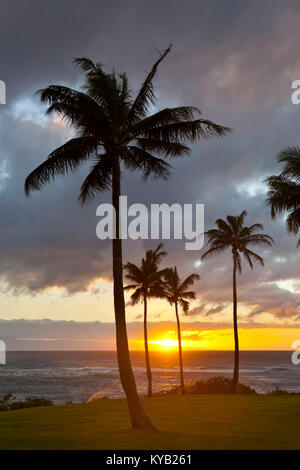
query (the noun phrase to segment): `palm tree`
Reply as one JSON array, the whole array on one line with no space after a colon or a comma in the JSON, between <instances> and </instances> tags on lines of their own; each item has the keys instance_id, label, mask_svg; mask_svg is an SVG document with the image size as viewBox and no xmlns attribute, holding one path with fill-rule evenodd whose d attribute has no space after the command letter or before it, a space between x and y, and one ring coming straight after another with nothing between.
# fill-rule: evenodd
<instances>
[{"instance_id":1,"label":"palm tree","mask_svg":"<svg viewBox=\"0 0 300 470\"><path fill-rule=\"evenodd\" d=\"M192 300L195 299L195 292L187 289L197 280L201 278L196 274L191 274L182 282L179 276L176 267L171 268L167 268L164 273L164 283L163 288L165 297L171 305L175 304L175 310L177 325L178 343L179 357L180 373L181 393L186 394L184 382L183 365L180 321L178 311L178 306L180 306L185 314L187 314L189 309L189 304L188 300Z\"/></svg>"},{"instance_id":2,"label":"palm tree","mask_svg":"<svg viewBox=\"0 0 300 470\"><path fill-rule=\"evenodd\" d=\"M116 224L115 237L112 244L113 260L114 299L117 354L121 382L127 398L132 428L153 429L153 425L144 411L139 399L130 360L125 315L122 266L122 242L120 237L119 208L121 165L130 170L140 170L146 178L151 176L168 178L170 165L163 159L156 156L171 157L183 156L188 153L189 149L184 142L212 136L222 136L230 130L214 123L200 118L198 109L193 107L167 108L147 117L149 106L155 102L152 82L160 63L170 51L171 45L158 58L134 99L131 98L126 74L105 73L101 64L92 62L89 58L78 58L73 61L85 72L86 82L82 92L61 85L51 85L39 91L41 102L50 104L46 113L56 112L76 129L78 135L53 151L45 161L29 174L25 182L25 191L27 195L33 190L39 190L47 183L58 175L72 172L92 157L92 166L90 172L82 184L79 199L84 203L95 196L98 191L104 191L112 187L112 202L115 210Z\"/></svg>"},{"instance_id":3,"label":"palm tree","mask_svg":"<svg viewBox=\"0 0 300 470\"><path fill-rule=\"evenodd\" d=\"M146 257L142 259L141 268L132 263L128 262L125 266L127 273L125 278L131 282L131 284L124 287L124 290L135 290L131 296L131 302L133 306L142 300L144 307L144 338L145 356L148 384L148 396L152 397L152 377L148 346L147 319L147 299L161 297L162 283L161 278L164 270L158 272L158 265L162 258L168 254L164 251L159 251L164 247L161 242L154 251L150 250L146 251Z\"/></svg>"},{"instance_id":4,"label":"palm tree","mask_svg":"<svg viewBox=\"0 0 300 470\"><path fill-rule=\"evenodd\" d=\"M242 270L241 259L242 254L252 270L254 266L253 263L258 261L263 267L264 263L263 258L253 251L248 248L249 245L266 245L271 246L274 241L271 237L265 234L259 234L255 232L258 230L263 230L262 224L258 223L245 227L244 222L247 212L244 210L239 216L233 216L227 215L226 220L222 219L216 219L217 229L211 229L204 233L208 236L207 244L209 248L202 256L202 261L209 256L218 254L230 247L233 257L233 313L234 335L235 346L234 367L232 386L233 393L238 393L239 373L239 345L238 334L237 311L237 297L236 274L237 270L241 274Z\"/></svg>"},{"instance_id":5,"label":"palm tree","mask_svg":"<svg viewBox=\"0 0 300 470\"><path fill-rule=\"evenodd\" d=\"M300 226L300 147L288 147L280 153L277 158L279 163L284 163L283 170L280 175L268 177L265 181L269 188L266 201L271 209L271 214L272 218L275 218L277 214L287 211L289 212L286 222L288 231L292 233L298 233ZM299 239L297 246L300 246L300 241Z\"/></svg>"}]
</instances>

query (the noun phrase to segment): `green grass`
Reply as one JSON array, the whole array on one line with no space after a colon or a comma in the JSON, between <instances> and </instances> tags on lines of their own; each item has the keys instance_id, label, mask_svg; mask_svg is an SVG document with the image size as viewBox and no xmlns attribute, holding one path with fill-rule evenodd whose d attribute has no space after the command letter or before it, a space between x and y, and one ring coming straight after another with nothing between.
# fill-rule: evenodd
<instances>
[{"instance_id":1,"label":"green grass","mask_svg":"<svg viewBox=\"0 0 300 470\"><path fill-rule=\"evenodd\" d=\"M0 449L7 449L300 449L299 425L300 421L300 396L258 396L196 395L192 396L171 396L143 399L144 406L159 430L155 432L143 432L130 430L127 408L125 400L103 400L87 404L69 405L9 411L0 413Z\"/></svg>"}]
</instances>

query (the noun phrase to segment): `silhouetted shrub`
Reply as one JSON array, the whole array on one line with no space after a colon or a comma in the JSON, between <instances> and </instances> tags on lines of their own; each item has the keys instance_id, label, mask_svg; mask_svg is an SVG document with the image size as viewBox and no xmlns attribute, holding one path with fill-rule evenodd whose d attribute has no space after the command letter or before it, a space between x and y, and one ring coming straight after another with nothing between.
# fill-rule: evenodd
<instances>
[{"instance_id":1,"label":"silhouetted shrub","mask_svg":"<svg viewBox=\"0 0 300 470\"><path fill-rule=\"evenodd\" d=\"M295 393L293 392L288 392L287 390L281 389L277 386L276 387L276 388L268 393L268 395L287 395Z\"/></svg>"},{"instance_id":2,"label":"silhouetted shrub","mask_svg":"<svg viewBox=\"0 0 300 470\"><path fill-rule=\"evenodd\" d=\"M26 397L25 400L21 401L16 401L16 397L11 393L8 394L2 397L0 397L0 412L3 411L14 410L19 409L36 407L45 406L54 406L54 403L50 400L48 400L44 398L36 398Z\"/></svg>"},{"instance_id":3,"label":"silhouetted shrub","mask_svg":"<svg viewBox=\"0 0 300 470\"><path fill-rule=\"evenodd\" d=\"M185 389L187 394L232 394L232 380L228 378L221 376L215 376L217 377L210 378L206 380L201 380L185 384ZM239 394L256 394L255 390L245 384L239 383ZM174 387L172 389L165 391L159 392L155 395L174 395L182 393L180 387Z\"/></svg>"}]
</instances>

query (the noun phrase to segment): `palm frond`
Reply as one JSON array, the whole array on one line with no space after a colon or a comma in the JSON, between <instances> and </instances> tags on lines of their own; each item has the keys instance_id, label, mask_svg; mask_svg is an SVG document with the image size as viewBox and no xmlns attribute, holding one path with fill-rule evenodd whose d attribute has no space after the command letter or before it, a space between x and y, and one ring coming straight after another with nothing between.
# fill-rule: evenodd
<instances>
[{"instance_id":1,"label":"palm frond","mask_svg":"<svg viewBox=\"0 0 300 470\"><path fill-rule=\"evenodd\" d=\"M239 220L239 216L237 216L227 215L226 218L228 224L230 228L231 234L236 234L236 235L240 232L241 226Z\"/></svg>"},{"instance_id":2,"label":"palm frond","mask_svg":"<svg viewBox=\"0 0 300 470\"><path fill-rule=\"evenodd\" d=\"M169 157L177 157L181 156L190 152L190 148L180 143L176 142L166 142L161 140L142 138L138 138L136 141L139 148L148 152L158 154L163 154L164 158Z\"/></svg>"},{"instance_id":3,"label":"palm frond","mask_svg":"<svg viewBox=\"0 0 300 470\"><path fill-rule=\"evenodd\" d=\"M94 153L97 151L98 143L96 138L92 136L87 137L80 137L72 139L52 152L46 160L28 175L25 181L25 193L28 195L30 191L34 190L38 191L47 183L52 179L53 181L56 175L67 173L76 169Z\"/></svg>"},{"instance_id":4,"label":"palm frond","mask_svg":"<svg viewBox=\"0 0 300 470\"><path fill-rule=\"evenodd\" d=\"M247 260L251 268L252 269L253 269L253 265L252 261L257 262L263 266L264 266L264 262L263 258L256 253L248 249L246 249L243 253Z\"/></svg>"},{"instance_id":5,"label":"palm frond","mask_svg":"<svg viewBox=\"0 0 300 470\"><path fill-rule=\"evenodd\" d=\"M132 290L137 288L138 286L139 288L139 284L129 284L131 285L127 285L122 288L125 290Z\"/></svg>"},{"instance_id":6,"label":"palm frond","mask_svg":"<svg viewBox=\"0 0 300 470\"><path fill-rule=\"evenodd\" d=\"M164 299L166 298L166 294L164 290L163 285L162 283L158 284L155 284L151 285L148 291L148 298L157 299Z\"/></svg>"},{"instance_id":7,"label":"palm frond","mask_svg":"<svg viewBox=\"0 0 300 470\"><path fill-rule=\"evenodd\" d=\"M171 166L164 160L154 156L142 149L138 147L134 146L128 146L127 152L123 154L122 159L127 169L132 170L141 170L145 179L149 178L151 175L154 179L159 178L167 179L170 175L170 170Z\"/></svg>"},{"instance_id":8,"label":"palm frond","mask_svg":"<svg viewBox=\"0 0 300 470\"><path fill-rule=\"evenodd\" d=\"M188 302L182 298L180 298L178 302L184 313L184 314L188 315L187 314L189 310L190 305L189 302Z\"/></svg>"},{"instance_id":9,"label":"palm frond","mask_svg":"<svg viewBox=\"0 0 300 470\"><path fill-rule=\"evenodd\" d=\"M135 291L130 297L131 303L133 305L135 305L140 302L143 301L143 289L141 287L137 287Z\"/></svg>"},{"instance_id":10,"label":"palm frond","mask_svg":"<svg viewBox=\"0 0 300 470\"><path fill-rule=\"evenodd\" d=\"M281 175L291 178L295 182L299 183L300 179L300 146L290 146L280 152L277 158L279 162L285 164Z\"/></svg>"},{"instance_id":11,"label":"palm frond","mask_svg":"<svg viewBox=\"0 0 300 470\"><path fill-rule=\"evenodd\" d=\"M224 232L224 234L229 233L231 233L230 225L224 219L218 218L220 219L216 219L215 224L217 225L218 229L219 230L213 229L210 230L206 233L216 234L214 235L219 236L220 232Z\"/></svg>"},{"instance_id":12,"label":"palm frond","mask_svg":"<svg viewBox=\"0 0 300 470\"><path fill-rule=\"evenodd\" d=\"M228 248L228 245L219 245L221 246L213 247L209 249L201 256L201 260L203 260L216 254L218 254L222 252L227 248Z\"/></svg>"},{"instance_id":13,"label":"palm frond","mask_svg":"<svg viewBox=\"0 0 300 470\"><path fill-rule=\"evenodd\" d=\"M73 61L79 68L86 72L94 71L95 73L97 70L97 65L98 67L101 65L100 63L96 64L90 59L85 57L80 57L82 58L74 58Z\"/></svg>"},{"instance_id":14,"label":"palm frond","mask_svg":"<svg viewBox=\"0 0 300 470\"><path fill-rule=\"evenodd\" d=\"M245 210L243 210L240 215L239 214L237 221L238 219L238 223L241 227L244 223L245 218L247 215L247 211Z\"/></svg>"},{"instance_id":15,"label":"palm frond","mask_svg":"<svg viewBox=\"0 0 300 470\"><path fill-rule=\"evenodd\" d=\"M191 121L195 120L195 117L199 117L201 115L201 111L198 108L190 106L183 106L185 107L166 108L162 110L139 121L130 128L130 131L132 135L137 137L142 134L149 131L162 126L173 123L185 121Z\"/></svg>"},{"instance_id":16,"label":"palm frond","mask_svg":"<svg viewBox=\"0 0 300 470\"><path fill-rule=\"evenodd\" d=\"M129 262L126 262L128 263L124 266L124 270L128 271L127 272L125 276L125 278L129 280L138 283L136 284L141 284L143 281L144 276L143 272L138 266L133 263Z\"/></svg>"},{"instance_id":17,"label":"palm frond","mask_svg":"<svg viewBox=\"0 0 300 470\"><path fill-rule=\"evenodd\" d=\"M99 135L107 135L110 131L107 116L103 107L99 106L93 99L86 94L64 86L56 85L52 85L37 91L42 103L46 103L50 104L45 114L50 114L53 112L57 112L66 123L84 129L88 129Z\"/></svg>"},{"instance_id":18,"label":"palm frond","mask_svg":"<svg viewBox=\"0 0 300 470\"><path fill-rule=\"evenodd\" d=\"M146 263L145 264L146 268L148 268L150 272L155 273L155 275L160 274L162 275L164 270L160 271L157 271L158 267L159 264L164 257L168 255L166 251L162 251L163 246L164 246L162 242L160 242L156 248L155 250L148 250L146 253L146 258L142 260Z\"/></svg>"},{"instance_id":19,"label":"palm frond","mask_svg":"<svg viewBox=\"0 0 300 470\"><path fill-rule=\"evenodd\" d=\"M119 75L121 82L121 96L122 100L127 100L130 95L130 92L128 86L128 79L126 73L123 73Z\"/></svg>"},{"instance_id":20,"label":"palm frond","mask_svg":"<svg viewBox=\"0 0 300 470\"><path fill-rule=\"evenodd\" d=\"M183 291L181 294L181 298L184 299L186 299L195 300L196 296L195 292L193 291Z\"/></svg>"},{"instance_id":21,"label":"palm frond","mask_svg":"<svg viewBox=\"0 0 300 470\"><path fill-rule=\"evenodd\" d=\"M219 125L207 120L200 119L192 121L177 122L161 126L142 133L143 136L152 139L161 140L167 142L173 142L177 143L189 141L193 142L197 140L205 139L214 136L223 136L230 131L230 129Z\"/></svg>"},{"instance_id":22,"label":"palm frond","mask_svg":"<svg viewBox=\"0 0 300 470\"><path fill-rule=\"evenodd\" d=\"M154 103L155 98L152 81L156 73L157 69L159 65L171 50L172 44L170 44L168 48L160 54L159 58L154 64L150 72L147 76L138 93L131 107L129 114L129 121L134 123L137 120L144 117L148 109L149 104Z\"/></svg>"},{"instance_id":23,"label":"palm frond","mask_svg":"<svg viewBox=\"0 0 300 470\"><path fill-rule=\"evenodd\" d=\"M286 220L287 227L289 232L297 234L300 228L300 208L298 208L296 209L291 211L288 216Z\"/></svg>"},{"instance_id":24,"label":"palm frond","mask_svg":"<svg viewBox=\"0 0 300 470\"><path fill-rule=\"evenodd\" d=\"M100 156L100 160L97 160L92 169L88 175L85 179L81 187L80 192L79 199L82 204L94 198L97 192L102 192L106 190L110 187L111 183L112 173L112 161L109 156L105 155Z\"/></svg>"},{"instance_id":25,"label":"palm frond","mask_svg":"<svg viewBox=\"0 0 300 470\"><path fill-rule=\"evenodd\" d=\"M183 292L185 292L186 289L192 285L193 285L196 280L200 280L200 276L197 274L194 273L190 275L181 283L180 287L180 291Z\"/></svg>"},{"instance_id":26,"label":"palm frond","mask_svg":"<svg viewBox=\"0 0 300 470\"><path fill-rule=\"evenodd\" d=\"M271 209L271 214L272 218L275 218L277 214L282 212L296 209L300 204L300 187L296 182L289 180L285 175L281 175L275 176L268 177L265 181L269 187L269 190L267 194L266 203Z\"/></svg>"},{"instance_id":27,"label":"palm frond","mask_svg":"<svg viewBox=\"0 0 300 470\"><path fill-rule=\"evenodd\" d=\"M252 234L256 231L259 230L263 230L263 226L261 223L257 223L247 227L245 227L245 226L241 228L240 234L239 234L241 238L250 236Z\"/></svg>"},{"instance_id":28,"label":"palm frond","mask_svg":"<svg viewBox=\"0 0 300 470\"><path fill-rule=\"evenodd\" d=\"M246 237L241 237L242 244L243 243L247 245L250 244L256 244L254 245L262 244L260 245L266 244L264 245L272 246L273 243L274 245L274 241L272 237L268 235L264 234L253 234Z\"/></svg>"}]
</instances>

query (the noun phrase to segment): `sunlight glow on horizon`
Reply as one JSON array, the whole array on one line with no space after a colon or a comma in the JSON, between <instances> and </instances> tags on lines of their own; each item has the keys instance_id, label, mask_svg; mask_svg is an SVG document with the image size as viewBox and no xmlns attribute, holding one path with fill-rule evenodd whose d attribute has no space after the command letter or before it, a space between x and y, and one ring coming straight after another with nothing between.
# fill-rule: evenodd
<instances>
[{"instance_id":1,"label":"sunlight glow on horizon","mask_svg":"<svg viewBox=\"0 0 300 470\"><path fill-rule=\"evenodd\" d=\"M250 328L241 327L239 330L240 350L290 350L293 341L300 338L300 328L279 328L273 327L269 328L265 327L259 328L258 327ZM233 330L229 328L224 329L206 329L201 330L191 329L190 330L182 329L182 346L183 350L234 350L234 345ZM149 334L149 349L153 351L172 351L178 349L177 332L173 331L157 331L152 334L157 338L152 340ZM143 338L129 341L132 350L144 350L144 345Z\"/></svg>"},{"instance_id":2,"label":"sunlight glow on horizon","mask_svg":"<svg viewBox=\"0 0 300 470\"><path fill-rule=\"evenodd\" d=\"M177 349L178 347L178 340L174 340L167 338L166 339L149 341L149 344L153 344L155 345L162 346L164 350L165 349ZM182 346L184 346L184 341L182 341Z\"/></svg>"}]
</instances>

